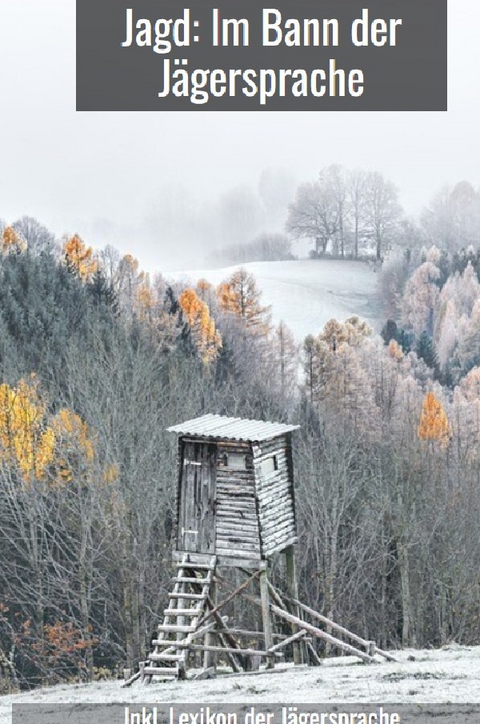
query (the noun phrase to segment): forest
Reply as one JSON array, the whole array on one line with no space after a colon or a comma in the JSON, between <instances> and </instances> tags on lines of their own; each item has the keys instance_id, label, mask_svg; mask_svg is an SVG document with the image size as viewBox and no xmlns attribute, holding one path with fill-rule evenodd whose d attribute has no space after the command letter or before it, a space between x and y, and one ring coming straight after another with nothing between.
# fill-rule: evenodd
<instances>
[{"instance_id":1,"label":"forest","mask_svg":"<svg viewBox=\"0 0 480 724\"><path fill-rule=\"evenodd\" d=\"M63 681L110 677L144 658L165 604L172 574L170 540L174 505L175 445L165 428L207 412L300 424L294 444L298 536L297 556L300 596L310 606L384 648L480 643L480 245L478 193L466 182L437 195L416 228L401 214L392 184L378 233L344 196L341 209L332 202L326 171L319 181L299 187L287 218L287 232L310 237L317 252L325 242L326 228L339 254L369 246L380 260L377 289L386 320L379 336L362 319L333 320L299 344L284 324L273 326L254 278L241 268L215 288L202 278L190 286L143 273L137 260L110 247L96 251L77 235L59 240L35 219L26 217L0 228L0 693ZM298 226L300 209L313 211L312 202L319 204L315 227ZM273 575L283 576L281 563L273 561Z\"/></svg>"}]
</instances>

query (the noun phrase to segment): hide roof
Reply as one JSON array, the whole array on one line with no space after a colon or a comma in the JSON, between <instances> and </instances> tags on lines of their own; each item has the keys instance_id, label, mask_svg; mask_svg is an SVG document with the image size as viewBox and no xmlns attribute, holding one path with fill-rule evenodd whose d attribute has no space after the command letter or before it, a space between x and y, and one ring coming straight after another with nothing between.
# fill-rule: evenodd
<instances>
[{"instance_id":1,"label":"hide roof","mask_svg":"<svg viewBox=\"0 0 480 724\"><path fill-rule=\"evenodd\" d=\"M168 432L173 432L183 436L191 436L210 439L249 442L260 442L275 438L299 428L299 426L280 423L229 417L215 414L208 414L168 428Z\"/></svg>"}]
</instances>

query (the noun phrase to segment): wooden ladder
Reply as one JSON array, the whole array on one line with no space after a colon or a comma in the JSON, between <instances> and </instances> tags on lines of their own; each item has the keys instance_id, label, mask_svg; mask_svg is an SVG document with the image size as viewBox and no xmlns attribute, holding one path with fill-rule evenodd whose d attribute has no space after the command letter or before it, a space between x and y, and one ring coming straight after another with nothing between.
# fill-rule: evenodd
<instances>
[{"instance_id":1,"label":"wooden ladder","mask_svg":"<svg viewBox=\"0 0 480 724\"><path fill-rule=\"evenodd\" d=\"M169 606L164 611L163 623L158 626L158 638L152 641L154 648L145 662L141 662L140 667L141 680L146 684L150 683L154 675L165 679L174 678L185 678L185 672L190 643L203 636L212 628L214 624L198 627L199 622L205 613L216 564L216 556L211 556L208 562L198 563L190 561L187 553L177 567L173 589L169 596Z\"/></svg>"}]
</instances>

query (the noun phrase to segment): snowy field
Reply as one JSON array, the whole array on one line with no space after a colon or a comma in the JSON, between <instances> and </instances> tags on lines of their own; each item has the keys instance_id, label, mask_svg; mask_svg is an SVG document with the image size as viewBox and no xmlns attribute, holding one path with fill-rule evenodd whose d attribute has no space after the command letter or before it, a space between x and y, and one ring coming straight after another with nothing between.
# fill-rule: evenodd
<instances>
[{"instance_id":1,"label":"snowy field","mask_svg":"<svg viewBox=\"0 0 480 724\"><path fill-rule=\"evenodd\" d=\"M220 269L170 272L166 277L175 280L188 280L194 283L201 277L216 285L230 276L238 268L245 268L254 275L261 290L263 304L272 306L272 318L275 325L282 319L292 331L298 341L302 341L307 334L318 334L326 323L332 318L342 321L352 315L356 315L366 319L377 332L383 324L376 295L377 276L371 263L322 259L275 262L255 262Z\"/></svg>"},{"instance_id":2,"label":"snowy field","mask_svg":"<svg viewBox=\"0 0 480 724\"><path fill-rule=\"evenodd\" d=\"M463 647L452 644L437 650L406 650L393 653L399 661L365 664L349 656L326 659L321 667L279 665L272 671L239 675L230 674L203 681L183 681L153 682L149 687L136 682L129 688L122 688L122 681L102 682L89 684L63 685L21 694L0 697L0 724L11 724L11 703L49 704L62 703L157 704L179 702L203 705L207 703L238 703L252 705L267 703L322 703L363 702L373 704L401 703L416 704L480 703L480 647ZM471 720L478 724L480 718Z\"/></svg>"}]
</instances>

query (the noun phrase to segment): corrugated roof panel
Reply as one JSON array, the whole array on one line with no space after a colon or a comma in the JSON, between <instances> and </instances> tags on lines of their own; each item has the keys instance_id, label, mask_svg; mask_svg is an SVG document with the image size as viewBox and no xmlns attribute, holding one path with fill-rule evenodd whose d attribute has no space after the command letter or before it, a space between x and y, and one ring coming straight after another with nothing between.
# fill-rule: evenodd
<instances>
[{"instance_id":1,"label":"corrugated roof panel","mask_svg":"<svg viewBox=\"0 0 480 724\"><path fill-rule=\"evenodd\" d=\"M168 428L168 432L174 432L180 435L195 435L203 438L232 440L252 442L267 440L298 429L299 425L289 425L281 423L228 417L214 414L208 414Z\"/></svg>"}]
</instances>

